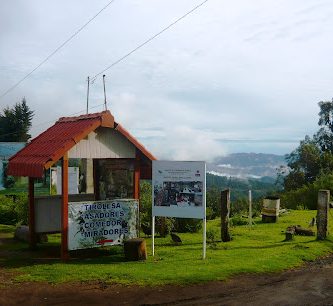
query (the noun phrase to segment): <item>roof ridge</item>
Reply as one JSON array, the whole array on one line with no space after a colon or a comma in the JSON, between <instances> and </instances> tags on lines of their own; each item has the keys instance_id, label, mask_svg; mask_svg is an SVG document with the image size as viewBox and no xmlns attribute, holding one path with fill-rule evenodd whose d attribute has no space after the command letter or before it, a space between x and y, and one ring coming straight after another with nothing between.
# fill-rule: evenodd
<instances>
[{"instance_id":1,"label":"roof ridge","mask_svg":"<svg viewBox=\"0 0 333 306\"><path fill-rule=\"evenodd\" d=\"M62 122L72 122L76 121L89 119L102 118L104 114L110 113L108 110L106 111L104 111L96 113L86 114L78 116L70 117L62 117L58 119L59 120L55 122L57 123Z\"/></svg>"}]
</instances>

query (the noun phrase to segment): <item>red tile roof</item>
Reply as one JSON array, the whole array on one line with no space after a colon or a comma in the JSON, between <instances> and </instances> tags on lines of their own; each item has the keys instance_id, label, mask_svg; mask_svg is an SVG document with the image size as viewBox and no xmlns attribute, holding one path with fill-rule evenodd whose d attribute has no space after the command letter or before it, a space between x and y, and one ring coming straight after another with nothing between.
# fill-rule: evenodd
<instances>
[{"instance_id":1,"label":"red tile roof","mask_svg":"<svg viewBox=\"0 0 333 306\"><path fill-rule=\"evenodd\" d=\"M100 126L112 128L116 125L116 129L122 134L140 150L148 159L152 160L156 158L149 152L132 136L124 129L119 124L115 124L114 119L108 110L103 112L74 117L62 117L51 127L34 139L25 147L12 157L10 158L7 173L14 176L42 177L45 169L49 168L69 151L77 143L91 132Z\"/></svg>"}]
</instances>

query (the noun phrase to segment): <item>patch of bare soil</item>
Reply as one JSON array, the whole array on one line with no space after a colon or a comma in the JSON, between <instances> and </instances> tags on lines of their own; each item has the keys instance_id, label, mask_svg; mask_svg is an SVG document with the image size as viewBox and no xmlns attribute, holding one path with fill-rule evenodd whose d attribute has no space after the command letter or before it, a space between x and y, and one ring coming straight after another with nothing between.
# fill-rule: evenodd
<instances>
[{"instance_id":1,"label":"patch of bare soil","mask_svg":"<svg viewBox=\"0 0 333 306\"><path fill-rule=\"evenodd\" d=\"M2 284L0 288L0 305L106 305L245 305L333 305L333 255L306 264L300 268L280 273L253 275L244 275L235 277L227 281L216 282L187 286L175 286L149 287L110 285L101 282L79 283L69 283L54 285L46 283L25 283L19 284L8 281L11 277L5 269L0 269L0 280Z\"/></svg>"}]
</instances>

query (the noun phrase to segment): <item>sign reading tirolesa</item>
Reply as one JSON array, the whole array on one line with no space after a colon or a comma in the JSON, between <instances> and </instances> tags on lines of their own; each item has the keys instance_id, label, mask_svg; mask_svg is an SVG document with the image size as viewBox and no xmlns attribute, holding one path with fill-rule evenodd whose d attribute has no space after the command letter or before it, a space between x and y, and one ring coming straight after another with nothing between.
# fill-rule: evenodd
<instances>
[{"instance_id":1,"label":"sign reading tirolesa","mask_svg":"<svg viewBox=\"0 0 333 306\"><path fill-rule=\"evenodd\" d=\"M69 203L69 213L68 248L70 250L83 249L97 247L105 245L113 245L122 244L124 239L128 239L137 237L138 211L138 201L131 199L120 199L118 200L112 200L88 202L73 202Z\"/></svg>"}]
</instances>

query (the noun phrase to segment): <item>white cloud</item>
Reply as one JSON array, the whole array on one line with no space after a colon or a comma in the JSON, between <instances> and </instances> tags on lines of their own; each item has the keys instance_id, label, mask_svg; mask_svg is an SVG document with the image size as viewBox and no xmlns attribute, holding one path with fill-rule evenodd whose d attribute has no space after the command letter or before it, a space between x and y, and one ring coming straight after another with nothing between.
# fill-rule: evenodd
<instances>
[{"instance_id":1,"label":"white cloud","mask_svg":"<svg viewBox=\"0 0 333 306\"><path fill-rule=\"evenodd\" d=\"M160 137L159 144L157 146L155 142L149 146L160 159L183 160L202 160L209 161L213 159L214 157L224 155L226 151L223 145L217 141L213 139L209 133L201 130L191 128L187 126L179 126L173 127L171 126L164 129L164 137Z\"/></svg>"},{"instance_id":2,"label":"white cloud","mask_svg":"<svg viewBox=\"0 0 333 306\"><path fill-rule=\"evenodd\" d=\"M155 155L165 158L182 159L210 159L217 155L232 151L260 151L278 153L287 153L307 134L313 134L317 128L318 101L332 98L331 85L333 81L331 56L333 49L332 33L333 29L333 3L323 0L231 1L210 0L198 10L126 59L106 72L107 94L110 108L116 119L147 145ZM53 122L61 116L67 116L86 109L86 79L88 75L93 76L182 15L200 1L184 0L142 1L116 1L64 48L18 87L0 100L0 107L13 104L25 96L35 114L33 134L48 126L39 124L45 122ZM0 94L21 78L50 53L108 2L103 0L94 1L82 0L53 2L38 0L24 1L0 2L0 54ZM101 77L91 87L90 106L101 105L104 101ZM91 111L102 110L100 106Z\"/></svg>"}]
</instances>

